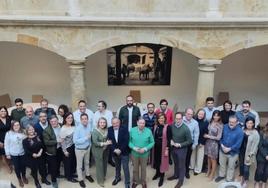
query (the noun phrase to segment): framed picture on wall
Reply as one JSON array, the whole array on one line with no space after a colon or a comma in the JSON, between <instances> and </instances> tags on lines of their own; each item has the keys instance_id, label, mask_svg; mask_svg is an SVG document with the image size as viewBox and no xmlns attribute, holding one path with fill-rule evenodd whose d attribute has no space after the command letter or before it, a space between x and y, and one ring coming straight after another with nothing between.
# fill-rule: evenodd
<instances>
[{"instance_id":1,"label":"framed picture on wall","mask_svg":"<svg viewBox=\"0 0 268 188\"><path fill-rule=\"evenodd\" d=\"M108 83L109 86L118 85L170 85L171 72L172 52L172 48L167 46L157 44L143 43L138 43L134 44L131 44L115 46L111 48L107 49L107 61Z\"/></svg>"}]
</instances>

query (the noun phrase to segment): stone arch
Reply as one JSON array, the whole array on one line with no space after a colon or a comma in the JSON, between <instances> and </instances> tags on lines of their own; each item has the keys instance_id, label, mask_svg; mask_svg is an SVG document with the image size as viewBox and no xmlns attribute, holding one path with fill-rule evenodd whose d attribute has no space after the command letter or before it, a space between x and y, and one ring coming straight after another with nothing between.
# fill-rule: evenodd
<instances>
[{"instance_id":1,"label":"stone arch","mask_svg":"<svg viewBox=\"0 0 268 188\"><path fill-rule=\"evenodd\" d=\"M246 40L242 40L244 41L240 41L226 47L225 48L224 52L225 50L224 56L221 57L221 59L225 59L224 58L231 55L244 49L247 49L256 47L266 45L268 45L268 41L262 40L264 41L258 41Z\"/></svg>"},{"instance_id":2,"label":"stone arch","mask_svg":"<svg viewBox=\"0 0 268 188\"><path fill-rule=\"evenodd\" d=\"M172 37L167 37L163 36L147 38L148 37L139 37L132 39L125 37L115 36L117 37L112 37L106 38L102 40L97 41L87 47L88 52L89 53L84 56L87 57L97 52L111 47L125 44L140 43L148 43L159 44L169 46L186 52L194 56L198 57L197 53L192 44L186 41L176 39Z\"/></svg>"},{"instance_id":3,"label":"stone arch","mask_svg":"<svg viewBox=\"0 0 268 188\"><path fill-rule=\"evenodd\" d=\"M15 35L9 35L5 36L3 35L1 36L0 34L0 41L3 42L10 42L14 43L30 45L31 46L41 48L45 50L49 51L58 55L64 58L66 57L56 48L55 47L52 43L47 40L44 39L38 36L36 36L25 34L18 33L14 36Z\"/></svg>"}]
</instances>

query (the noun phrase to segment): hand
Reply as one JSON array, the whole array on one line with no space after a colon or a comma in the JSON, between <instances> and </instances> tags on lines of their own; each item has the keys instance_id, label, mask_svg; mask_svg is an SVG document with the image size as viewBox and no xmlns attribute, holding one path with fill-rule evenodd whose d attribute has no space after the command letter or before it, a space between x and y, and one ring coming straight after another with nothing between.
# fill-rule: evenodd
<instances>
[{"instance_id":1,"label":"hand","mask_svg":"<svg viewBox=\"0 0 268 188\"><path fill-rule=\"evenodd\" d=\"M175 144L173 140L171 140L171 144L170 142L171 146L175 146Z\"/></svg>"},{"instance_id":2,"label":"hand","mask_svg":"<svg viewBox=\"0 0 268 188\"><path fill-rule=\"evenodd\" d=\"M196 147L195 145L192 145L191 149L192 148L193 151Z\"/></svg>"},{"instance_id":3,"label":"hand","mask_svg":"<svg viewBox=\"0 0 268 188\"><path fill-rule=\"evenodd\" d=\"M168 157L169 153L169 149L167 147L165 150L164 156L167 157Z\"/></svg>"},{"instance_id":4,"label":"hand","mask_svg":"<svg viewBox=\"0 0 268 188\"><path fill-rule=\"evenodd\" d=\"M69 157L69 152L66 151L65 153L64 151L64 155L67 157Z\"/></svg>"},{"instance_id":5,"label":"hand","mask_svg":"<svg viewBox=\"0 0 268 188\"><path fill-rule=\"evenodd\" d=\"M36 153L33 153L32 156L33 158L37 158L38 157Z\"/></svg>"},{"instance_id":6,"label":"hand","mask_svg":"<svg viewBox=\"0 0 268 188\"><path fill-rule=\"evenodd\" d=\"M133 150L139 153L140 148L136 147L134 147Z\"/></svg>"},{"instance_id":7,"label":"hand","mask_svg":"<svg viewBox=\"0 0 268 188\"><path fill-rule=\"evenodd\" d=\"M200 147L200 148L204 146L203 144L199 144L198 147Z\"/></svg>"},{"instance_id":8,"label":"hand","mask_svg":"<svg viewBox=\"0 0 268 188\"><path fill-rule=\"evenodd\" d=\"M11 159L11 156L9 155L6 156L7 159Z\"/></svg>"},{"instance_id":9,"label":"hand","mask_svg":"<svg viewBox=\"0 0 268 188\"><path fill-rule=\"evenodd\" d=\"M91 138L91 134L89 133L87 137L90 141Z\"/></svg>"},{"instance_id":10,"label":"hand","mask_svg":"<svg viewBox=\"0 0 268 188\"><path fill-rule=\"evenodd\" d=\"M178 143L176 143L173 145L177 148L180 148L182 146Z\"/></svg>"},{"instance_id":11,"label":"hand","mask_svg":"<svg viewBox=\"0 0 268 188\"><path fill-rule=\"evenodd\" d=\"M267 161L268 159L268 155L264 158L266 158Z\"/></svg>"},{"instance_id":12,"label":"hand","mask_svg":"<svg viewBox=\"0 0 268 188\"><path fill-rule=\"evenodd\" d=\"M112 143L112 141L111 140L107 140L106 143L106 145L111 145Z\"/></svg>"},{"instance_id":13,"label":"hand","mask_svg":"<svg viewBox=\"0 0 268 188\"><path fill-rule=\"evenodd\" d=\"M118 155L122 154L121 153L121 150L119 149L115 149L114 152Z\"/></svg>"},{"instance_id":14,"label":"hand","mask_svg":"<svg viewBox=\"0 0 268 188\"><path fill-rule=\"evenodd\" d=\"M142 149L139 149L139 153L141 154L145 153L145 149L144 148L140 148Z\"/></svg>"},{"instance_id":15,"label":"hand","mask_svg":"<svg viewBox=\"0 0 268 188\"><path fill-rule=\"evenodd\" d=\"M204 134L204 138L210 138L210 135L208 134Z\"/></svg>"},{"instance_id":16,"label":"hand","mask_svg":"<svg viewBox=\"0 0 268 188\"><path fill-rule=\"evenodd\" d=\"M4 143L0 142L0 148L4 148Z\"/></svg>"}]
</instances>

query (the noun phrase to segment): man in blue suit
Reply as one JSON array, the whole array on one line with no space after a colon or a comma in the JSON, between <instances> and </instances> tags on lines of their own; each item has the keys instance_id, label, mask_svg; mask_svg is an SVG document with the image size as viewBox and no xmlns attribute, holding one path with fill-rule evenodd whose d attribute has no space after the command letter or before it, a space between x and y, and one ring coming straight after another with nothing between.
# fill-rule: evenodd
<instances>
[{"instance_id":1,"label":"man in blue suit","mask_svg":"<svg viewBox=\"0 0 268 188\"><path fill-rule=\"evenodd\" d=\"M129 188L130 187L130 183L129 162L129 151L130 151L128 146L129 140L129 133L127 127L123 126L120 126L120 120L117 118L113 118L112 121L112 127L108 127L108 139L112 141L111 150L115 163L116 174L115 177L114 182L113 180L112 185L117 185L121 180L121 164L122 164L124 172L125 182L125 188Z\"/></svg>"}]
</instances>

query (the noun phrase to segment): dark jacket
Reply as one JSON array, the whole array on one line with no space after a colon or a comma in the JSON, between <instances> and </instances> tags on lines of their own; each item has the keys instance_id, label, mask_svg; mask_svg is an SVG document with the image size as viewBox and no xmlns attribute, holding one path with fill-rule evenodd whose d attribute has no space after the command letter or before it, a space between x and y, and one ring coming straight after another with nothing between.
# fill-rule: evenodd
<instances>
[{"instance_id":1,"label":"dark jacket","mask_svg":"<svg viewBox=\"0 0 268 188\"><path fill-rule=\"evenodd\" d=\"M208 134L208 126L209 124L207 120L206 119L202 120L201 120L197 118L196 119L197 123L198 122L200 134L199 135L198 144L200 144L205 145L206 141L206 138L204 138L204 134Z\"/></svg>"},{"instance_id":2,"label":"dark jacket","mask_svg":"<svg viewBox=\"0 0 268 188\"><path fill-rule=\"evenodd\" d=\"M256 156L257 162L267 163L266 156L268 156L268 137L265 137L262 133L260 136L259 146L258 147L257 158Z\"/></svg>"},{"instance_id":3,"label":"dark jacket","mask_svg":"<svg viewBox=\"0 0 268 188\"><path fill-rule=\"evenodd\" d=\"M121 121L121 125L129 127L128 126L128 118L129 120L128 114L129 116L127 105L126 105L122 107L119 112L119 118ZM132 127L136 127L137 125L137 121L138 119L141 115L139 108L137 106L133 106L132 117Z\"/></svg>"},{"instance_id":4,"label":"dark jacket","mask_svg":"<svg viewBox=\"0 0 268 188\"><path fill-rule=\"evenodd\" d=\"M43 140L43 132L44 130L41 126L39 121L38 123L34 125L35 132L36 132L38 136L41 140L42 142Z\"/></svg>"},{"instance_id":5,"label":"dark jacket","mask_svg":"<svg viewBox=\"0 0 268 188\"><path fill-rule=\"evenodd\" d=\"M229 117L235 115L235 112L231 110L230 111L222 110L220 113L221 119L223 124L225 124L229 123Z\"/></svg>"},{"instance_id":6,"label":"dark jacket","mask_svg":"<svg viewBox=\"0 0 268 188\"><path fill-rule=\"evenodd\" d=\"M51 125L48 125L48 127L44 129L43 134L43 140L45 147L45 152L52 155L56 155L57 151L57 139L53 129Z\"/></svg>"},{"instance_id":7,"label":"dark jacket","mask_svg":"<svg viewBox=\"0 0 268 188\"><path fill-rule=\"evenodd\" d=\"M123 126L120 126L118 133L118 142L116 142L115 138L114 131L113 127L109 127L108 130L108 139L112 141L111 150L113 153L115 149L120 149L121 151L121 155L125 155L124 156L129 154L130 150L128 146L129 140L129 133L127 128Z\"/></svg>"},{"instance_id":8,"label":"dark jacket","mask_svg":"<svg viewBox=\"0 0 268 188\"><path fill-rule=\"evenodd\" d=\"M56 115L56 113L54 109L49 107L48 106L47 110L45 111L41 108L36 109L35 114L37 116L39 116L40 113L44 111L45 112L46 112L48 121L52 115Z\"/></svg>"}]
</instances>

